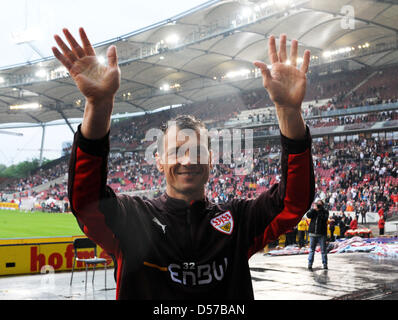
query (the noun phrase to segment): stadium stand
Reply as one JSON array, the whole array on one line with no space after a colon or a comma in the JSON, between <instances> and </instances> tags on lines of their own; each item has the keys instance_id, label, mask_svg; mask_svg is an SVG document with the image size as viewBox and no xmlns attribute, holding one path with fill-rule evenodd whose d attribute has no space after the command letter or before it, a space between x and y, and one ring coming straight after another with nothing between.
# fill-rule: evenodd
<instances>
[{"instance_id":1,"label":"stadium stand","mask_svg":"<svg viewBox=\"0 0 398 320\"><path fill-rule=\"evenodd\" d=\"M265 97L257 90L245 92L243 96L227 96L178 108L119 121L112 126L110 139L112 152L109 161L109 169L108 184L118 193L128 193L148 190L159 193L164 188L164 181L154 165L149 165L143 155L142 146L146 131L154 127L160 127L162 123L182 113L195 115L200 118L210 127L229 128L254 128L255 136L273 135L278 127L271 107L261 107ZM382 205L389 208L388 215L398 214L396 198L398 181L397 174L398 160L396 154L398 143L397 139L383 137L358 135L353 129L351 140L329 139L315 139L313 147L318 195L328 203L331 210L355 210L362 206L375 213ZM209 184L208 197L216 202L226 201L233 195L250 198L256 196L278 180L278 158L279 148L277 139L269 139L266 144L255 149L253 169L249 175L235 175L232 166L221 164L216 165ZM40 202L53 198L57 200L67 200L67 180L68 156L54 164L46 167L26 178L2 184L2 194L14 193L13 198L33 196ZM398 112L394 110L372 110L362 113L324 117L314 115L319 113L316 108L325 113L339 108L330 108L332 99L321 99L316 107L316 101L305 102L306 106L313 106L308 113L304 108L305 118L311 129L322 128L348 127L358 124L371 128L376 124L398 120ZM366 90L361 93L361 104L367 99L374 97L375 91L368 89L374 86L373 81ZM326 88L333 87L335 83L345 83L343 74L331 80L331 84L322 82ZM383 83L388 83L393 77L393 73L383 73ZM394 102L394 98L383 96L383 102ZM357 106L351 105L349 110L355 110Z\"/></svg>"}]
</instances>

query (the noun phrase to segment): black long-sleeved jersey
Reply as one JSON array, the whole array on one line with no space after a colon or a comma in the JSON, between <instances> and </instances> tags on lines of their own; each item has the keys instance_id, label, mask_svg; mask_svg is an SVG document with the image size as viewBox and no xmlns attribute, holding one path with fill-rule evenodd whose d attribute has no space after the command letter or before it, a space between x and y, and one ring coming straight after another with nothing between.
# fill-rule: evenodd
<instances>
[{"instance_id":1,"label":"black long-sleeved jersey","mask_svg":"<svg viewBox=\"0 0 398 320\"><path fill-rule=\"evenodd\" d=\"M70 163L68 192L72 211L86 235L110 254L117 260L116 291L116 299L193 299L197 298L216 299L254 299L248 260L251 256L297 224L310 207L314 196L314 176L311 152L311 138L308 127L306 139L302 141L293 141L281 135L282 154L281 159L281 181L253 200L237 199L225 204L217 205L207 200L187 204L181 200L171 198L166 194L152 200L124 195L116 195L110 187L106 185L109 148L109 134L101 140L88 140L83 137L79 129L75 136Z\"/></svg>"}]
</instances>

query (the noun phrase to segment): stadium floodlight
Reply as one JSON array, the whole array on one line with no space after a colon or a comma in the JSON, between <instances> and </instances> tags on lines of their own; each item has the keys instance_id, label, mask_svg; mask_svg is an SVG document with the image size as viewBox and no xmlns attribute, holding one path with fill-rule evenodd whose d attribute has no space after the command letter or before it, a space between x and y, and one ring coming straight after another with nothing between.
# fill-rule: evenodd
<instances>
[{"instance_id":1,"label":"stadium floodlight","mask_svg":"<svg viewBox=\"0 0 398 320\"><path fill-rule=\"evenodd\" d=\"M179 88L180 90L181 86L179 83L176 83L172 85L168 84L164 84L161 88L160 86L160 90L164 91L168 91L174 89L178 90Z\"/></svg>"},{"instance_id":2,"label":"stadium floodlight","mask_svg":"<svg viewBox=\"0 0 398 320\"><path fill-rule=\"evenodd\" d=\"M179 36L177 34L173 34L169 36L168 36L165 41L166 41L166 43L173 45L173 44L177 44L179 40Z\"/></svg>"},{"instance_id":3,"label":"stadium floodlight","mask_svg":"<svg viewBox=\"0 0 398 320\"><path fill-rule=\"evenodd\" d=\"M169 91L170 89L170 85L168 84L164 84L161 88L160 86L160 90L165 91Z\"/></svg>"},{"instance_id":4,"label":"stadium floodlight","mask_svg":"<svg viewBox=\"0 0 398 320\"><path fill-rule=\"evenodd\" d=\"M103 65L107 64L106 63L106 60L104 56L98 56L98 58L97 58L99 63Z\"/></svg>"},{"instance_id":5,"label":"stadium floodlight","mask_svg":"<svg viewBox=\"0 0 398 320\"><path fill-rule=\"evenodd\" d=\"M62 66L50 71L50 79L54 79L58 78L67 77L69 73L68 74L68 70L63 66Z\"/></svg>"},{"instance_id":6,"label":"stadium floodlight","mask_svg":"<svg viewBox=\"0 0 398 320\"><path fill-rule=\"evenodd\" d=\"M231 79L233 78L246 76L252 72L248 69L240 69L242 70L228 72L225 76L227 78Z\"/></svg>"},{"instance_id":7,"label":"stadium floodlight","mask_svg":"<svg viewBox=\"0 0 398 320\"><path fill-rule=\"evenodd\" d=\"M333 51L326 51L323 53L323 57L326 58L327 58L340 54L342 54L350 52L354 50L352 47L343 47L345 48L340 48ZM363 47L362 46L358 46L359 49Z\"/></svg>"},{"instance_id":8,"label":"stadium floodlight","mask_svg":"<svg viewBox=\"0 0 398 320\"><path fill-rule=\"evenodd\" d=\"M245 18L249 18L253 13L252 9L248 7L244 8L243 8L241 12L242 17Z\"/></svg>"},{"instance_id":9,"label":"stadium floodlight","mask_svg":"<svg viewBox=\"0 0 398 320\"><path fill-rule=\"evenodd\" d=\"M41 104L37 103L28 103L30 104L16 105L12 105L9 107L11 111L12 110L36 110L41 108L42 106Z\"/></svg>"},{"instance_id":10,"label":"stadium floodlight","mask_svg":"<svg viewBox=\"0 0 398 320\"><path fill-rule=\"evenodd\" d=\"M166 58L164 56L160 56L159 58L160 60L164 60Z\"/></svg>"},{"instance_id":11,"label":"stadium floodlight","mask_svg":"<svg viewBox=\"0 0 398 320\"><path fill-rule=\"evenodd\" d=\"M1 84L5 83L5 79L2 77L0 77L0 84Z\"/></svg>"},{"instance_id":12,"label":"stadium floodlight","mask_svg":"<svg viewBox=\"0 0 398 320\"><path fill-rule=\"evenodd\" d=\"M48 75L47 71L43 69L41 69L37 71L35 75L36 75L36 77L42 78L46 78Z\"/></svg>"}]
</instances>

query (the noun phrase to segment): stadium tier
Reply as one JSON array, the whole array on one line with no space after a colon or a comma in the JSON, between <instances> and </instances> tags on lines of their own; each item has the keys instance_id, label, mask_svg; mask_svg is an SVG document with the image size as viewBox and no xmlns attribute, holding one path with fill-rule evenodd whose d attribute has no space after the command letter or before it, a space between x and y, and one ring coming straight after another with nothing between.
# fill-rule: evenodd
<instances>
[{"instance_id":1,"label":"stadium tier","mask_svg":"<svg viewBox=\"0 0 398 320\"><path fill-rule=\"evenodd\" d=\"M216 202L228 201L232 196L245 197L254 197L277 182L280 174L278 165L280 153L276 118L271 107L248 108L248 100L253 105L259 105L264 99L259 91L245 92L243 96L226 96L200 104L193 104L178 108L113 122L110 139L112 151L109 160L108 184L118 193L129 193L140 192L148 196L153 196L164 190L165 182L155 165L148 164L143 148L153 142L144 142L145 132L152 128L158 128L166 121L180 114L191 114L201 118L210 128L250 128L261 143L256 143L253 156L254 162L249 174L236 175L234 165L220 164L215 166L209 183L207 197ZM396 96L385 96L382 105L373 105L366 107L363 103L344 108L338 115L326 115L337 109L332 98L305 102L304 116L313 133L318 128L327 129L326 134L314 139L313 152L318 196L324 199L329 205L331 210L354 210L362 206L373 212L382 206L388 208L389 215L397 214L397 174L398 160L396 154L398 147L398 141L396 136L383 130L380 134L374 127L383 128L383 123L398 122L398 112L390 107L395 105ZM67 202L67 182L68 156L53 165L49 164L30 176L16 181L2 181L1 194L11 194L14 199L34 197L41 208L50 199ZM374 90L366 90L367 94L363 94L362 101L372 101ZM339 127L352 128L350 132L346 130L337 135L333 132ZM388 83L393 74L385 74L384 82ZM365 131L361 133L355 125L360 125ZM343 82L344 74L338 81ZM326 116L319 116L320 112Z\"/></svg>"}]
</instances>

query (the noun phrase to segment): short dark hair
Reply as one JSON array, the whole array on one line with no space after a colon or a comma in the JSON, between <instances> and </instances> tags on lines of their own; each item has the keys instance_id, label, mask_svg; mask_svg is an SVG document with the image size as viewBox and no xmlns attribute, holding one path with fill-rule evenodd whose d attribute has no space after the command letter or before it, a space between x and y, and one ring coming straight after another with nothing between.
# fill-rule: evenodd
<instances>
[{"instance_id":1,"label":"short dark hair","mask_svg":"<svg viewBox=\"0 0 398 320\"><path fill-rule=\"evenodd\" d=\"M195 116L189 115L180 115L176 117L176 118L168 120L169 121L163 123L161 127L163 134L162 138L158 140L157 146L157 150L159 154L162 154L164 150L163 151L164 142L164 138L167 133L168 129L171 127L170 124L174 125L180 130L186 129L190 129L195 131L198 132L203 129L207 130L205 126L201 120L194 117ZM208 139L208 144L210 147L210 136Z\"/></svg>"},{"instance_id":2,"label":"short dark hair","mask_svg":"<svg viewBox=\"0 0 398 320\"><path fill-rule=\"evenodd\" d=\"M205 125L202 122L202 121L190 115L180 115L176 117L176 118L168 120L168 121L162 124L161 130L162 130L164 134L166 134L169 127L170 122L175 123L178 129L191 129L193 130L206 129Z\"/></svg>"}]
</instances>

